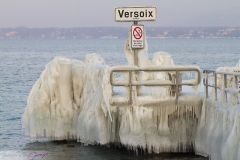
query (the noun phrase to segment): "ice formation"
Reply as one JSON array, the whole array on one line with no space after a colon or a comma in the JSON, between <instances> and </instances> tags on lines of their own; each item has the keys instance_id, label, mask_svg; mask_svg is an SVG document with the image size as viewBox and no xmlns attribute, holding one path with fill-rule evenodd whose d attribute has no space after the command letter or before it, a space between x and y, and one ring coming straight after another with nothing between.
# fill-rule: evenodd
<instances>
[{"instance_id":1,"label":"ice formation","mask_svg":"<svg viewBox=\"0 0 240 160\"><path fill-rule=\"evenodd\" d=\"M39 78L34 85L29 95L26 108L23 117L23 124L26 134L32 138L54 140L76 140L83 143L90 144L108 144L110 143L121 144L133 150L139 148L144 149L147 153L176 152L184 152L195 151L200 154L210 155L212 159L219 160L233 160L240 159L240 148L239 144L240 136L240 113L239 106L224 106L210 99L203 102L201 96L183 94L185 95L180 96L177 103L171 99L165 99L158 103L135 105L130 106L125 104L113 105L110 103L113 90L112 89L109 80L110 67L106 65L103 58L97 54L90 54L85 57L84 62L60 57L54 58L46 67ZM139 66L145 67L158 66L174 66L173 60L169 54L160 52L154 54L153 60L148 60L147 48L140 50ZM140 75L141 80L151 80L158 79L169 80L169 75L165 73L146 74ZM164 87L155 89L147 88L147 90L157 97L170 97L169 88ZM133 65L133 51L129 48L129 39L125 46L125 52L129 65Z\"/></svg>"},{"instance_id":2,"label":"ice formation","mask_svg":"<svg viewBox=\"0 0 240 160\"><path fill-rule=\"evenodd\" d=\"M23 118L26 134L31 137L40 138L46 138L55 140L72 139L81 138L82 141L98 142L102 144L107 143L109 137L106 133L106 123L104 118L109 116L109 109L103 96L104 93L102 83L103 84L104 75L107 75L108 67L104 64L104 60L96 54L86 55L85 62L72 60L60 57L56 57L53 61L48 64L38 80L34 85L28 99L27 107Z\"/></svg>"},{"instance_id":3,"label":"ice formation","mask_svg":"<svg viewBox=\"0 0 240 160\"><path fill-rule=\"evenodd\" d=\"M215 101L214 95L210 98L205 100L203 104L202 111L201 119L199 125L195 143L196 145L196 151L201 154L205 155L209 155L210 158L216 160L235 160L240 159L240 114L239 95L239 91L237 94L229 92L228 96L231 97L229 102L224 101L224 97L223 82L223 76L218 76L217 84L220 89L219 93L220 97L218 101ZM221 67L216 70L218 72L227 72L225 73L239 72L240 70L239 66L237 64L236 67ZM227 80L228 87L232 88L240 87L233 84L233 77L230 76Z\"/></svg>"},{"instance_id":4,"label":"ice formation","mask_svg":"<svg viewBox=\"0 0 240 160\"><path fill-rule=\"evenodd\" d=\"M105 96L110 94L109 81L109 67L105 64L103 59L97 54L87 55L84 62L69 59L61 57L56 57L53 61L48 64L37 82L35 83L29 96L27 106L23 117L25 130L27 135L33 138L45 138L53 140L75 139L81 142L89 144L97 144L120 143L133 149L140 147L146 150L150 153L153 152L157 153L164 152L185 152L192 150L198 118L200 117L201 107L201 99L194 101L191 96L180 99L177 106L174 101L165 101L161 104L157 104L138 106L110 106L110 96ZM185 101L191 101L190 105Z\"/></svg>"},{"instance_id":5,"label":"ice formation","mask_svg":"<svg viewBox=\"0 0 240 160\"><path fill-rule=\"evenodd\" d=\"M226 76L226 84L225 84L224 83L224 76L222 74L218 74L217 77L217 85L220 89L221 92L218 94L221 94L221 101L224 102L226 101L224 95L225 95L225 91L231 92L233 94L229 94L228 98L232 104L234 104L238 103L238 99L237 99L239 95L239 91L236 89L239 89L239 84L236 83L237 80L235 76L231 75ZM240 67L238 63L235 67L220 67L216 69L216 72L219 73L239 73L240 71ZM228 87L226 88L225 89L225 85ZM238 80L239 82L239 79Z\"/></svg>"},{"instance_id":6,"label":"ice formation","mask_svg":"<svg viewBox=\"0 0 240 160\"><path fill-rule=\"evenodd\" d=\"M219 160L236 160L240 159L240 112L239 105L234 105L224 104L220 102L215 102L212 100L206 100L204 103L201 121L198 130L195 145L196 143L196 149L197 153L204 155L209 155L210 159Z\"/></svg>"},{"instance_id":7,"label":"ice formation","mask_svg":"<svg viewBox=\"0 0 240 160\"><path fill-rule=\"evenodd\" d=\"M109 80L110 67L105 64L103 58L96 54L86 55L84 62L61 57L57 57L47 65L40 77L34 85L29 95L27 105L23 117L23 124L27 135L33 138L45 138L51 140L57 140L74 139L87 144L98 144L119 143L132 149L141 148L150 153L153 152L157 153L164 152L186 152L193 149L198 120L201 114L201 107L202 103L201 98L194 98L191 96L180 97L177 106L174 100L167 99L160 104L155 104L135 106L121 105L111 105L110 100L112 93L112 89ZM150 61L147 54L147 42L145 42L146 48L139 51L139 56L138 63L140 67L163 66L173 66L174 64L170 54L157 52ZM160 97L170 97L170 87L150 88L142 89L149 92L153 95ZM151 80L158 79L169 80L169 75L165 73L144 73L140 75L140 80ZM125 46L125 52L129 65L133 65L133 51L129 48L129 38Z\"/></svg>"}]
</instances>

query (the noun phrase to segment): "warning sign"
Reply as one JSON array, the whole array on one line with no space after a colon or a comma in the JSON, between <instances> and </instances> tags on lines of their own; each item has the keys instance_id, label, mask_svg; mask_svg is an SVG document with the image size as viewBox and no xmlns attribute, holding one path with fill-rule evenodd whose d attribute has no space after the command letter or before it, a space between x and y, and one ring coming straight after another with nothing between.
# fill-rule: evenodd
<instances>
[{"instance_id":1,"label":"warning sign","mask_svg":"<svg viewBox=\"0 0 240 160\"><path fill-rule=\"evenodd\" d=\"M133 49L139 49L144 48L144 26L142 25L132 25L131 30L131 35L132 33L131 38L132 36L131 44Z\"/></svg>"}]
</instances>

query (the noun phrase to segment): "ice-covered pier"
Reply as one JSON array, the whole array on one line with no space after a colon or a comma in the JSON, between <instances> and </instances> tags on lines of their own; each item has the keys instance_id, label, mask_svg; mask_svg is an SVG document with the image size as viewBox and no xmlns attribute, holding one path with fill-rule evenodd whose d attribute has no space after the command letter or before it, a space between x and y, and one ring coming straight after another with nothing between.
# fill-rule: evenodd
<instances>
[{"instance_id":1,"label":"ice-covered pier","mask_svg":"<svg viewBox=\"0 0 240 160\"><path fill-rule=\"evenodd\" d=\"M238 64L236 67L222 67L214 71L207 70L203 71L197 66L181 66L175 65L173 59L169 54L162 52L155 53L151 60L148 56L148 48L146 38L144 42L145 47L137 50L138 57L136 57L136 50L132 50L131 45L131 39L130 35L124 46L124 52L127 58L128 64L124 66L108 66L100 55L96 54L87 54L84 61L67 59L62 57L55 57L46 67L39 78L34 85L29 95L27 105L23 117L23 125L26 135L34 139L53 140L75 140L82 143L89 144L99 144L103 145L112 144L120 144L132 150L141 148L147 153L180 152L194 152L201 155L208 156L212 159L217 160L235 160L240 159L240 115L239 94L240 68Z\"/></svg>"},{"instance_id":2,"label":"ice-covered pier","mask_svg":"<svg viewBox=\"0 0 240 160\"><path fill-rule=\"evenodd\" d=\"M238 83L240 74L238 72L240 67L228 67L220 68L216 71L207 71L201 72L198 66L175 66L170 55L165 53L156 53L154 57L150 62L146 55L148 50L145 49L140 52L149 66L145 65L138 67L132 65L111 67L106 65L102 57L96 54L87 55L84 62L60 57L56 57L53 61L48 64L38 80L34 85L28 99L27 107L23 116L23 124L27 135L35 139L60 140L76 140L83 143L90 144L100 144L104 145L110 143L121 144L131 149L141 148L148 153L175 152L186 152L193 151L198 154L210 156L213 159L238 159L240 151L239 142L239 122L240 108L238 99L239 93ZM196 86L200 84L199 90L205 88L206 94L197 91ZM203 75L205 87L200 82ZM130 55L130 50L125 49L125 53ZM193 90L188 86L193 86Z\"/></svg>"},{"instance_id":3,"label":"ice-covered pier","mask_svg":"<svg viewBox=\"0 0 240 160\"><path fill-rule=\"evenodd\" d=\"M122 144L133 149L139 147L145 149L150 153L154 152L158 153L163 152L187 152L193 150L194 142L198 121L201 115L202 97L196 94L185 93L181 91L184 85L193 86L199 85L201 77L199 67L168 66L143 68L126 66L116 67L109 67L104 64L102 58L95 54L87 55L85 62L81 62L62 58L56 58L51 62L47 66L40 78L35 84L29 96L28 103L24 116L24 125L27 135L34 138L46 138L50 140L56 140L75 139L88 144L106 144L111 143ZM184 76L184 71L188 73L193 72L194 79L183 80ZM159 58L167 57L171 56L165 54L159 54ZM135 74L144 79L134 79Z\"/></svg>"}]
</instances>

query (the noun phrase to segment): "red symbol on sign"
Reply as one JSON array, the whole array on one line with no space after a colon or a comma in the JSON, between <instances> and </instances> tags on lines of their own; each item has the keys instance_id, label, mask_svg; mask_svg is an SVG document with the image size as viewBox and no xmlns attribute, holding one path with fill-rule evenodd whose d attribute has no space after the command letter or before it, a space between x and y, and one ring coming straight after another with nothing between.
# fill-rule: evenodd
<instances>
[{"instance_id":1,"label":"red symbol on sign","mask_svg":"<svg viewBox=\"0 0 240 160\"><path fill-rule=\"evenodd\" d=\"M134 27L133 34L134 38L137 39L141 39L142 37L142 29L140 27L136 27L135 29Z\"/></svg>"}]
</instances>

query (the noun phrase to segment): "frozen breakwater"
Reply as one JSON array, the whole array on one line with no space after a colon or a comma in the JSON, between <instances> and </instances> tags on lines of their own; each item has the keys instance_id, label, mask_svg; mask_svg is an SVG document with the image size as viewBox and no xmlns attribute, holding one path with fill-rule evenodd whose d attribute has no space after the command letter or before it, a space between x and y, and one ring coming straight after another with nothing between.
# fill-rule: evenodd
<instances>
[{"instance_id":1,"label":"frozen breakwater","mask_svg":"<svg viewBox=\"0 0 240 160\"><path fill-rule=\"evenodd\" d=\"M39 78L34 85L29 95L27 105L23 117L23 125L26 135L34 139L61 140L75 140L87 144L98 144L105 145L110 143L121 144L132 150L140 148L147 153L178 152L195 152L199 154L208 156L215 160L233 160L240 159L239 132L239 120L240 106L236 103L229 104L219 100L215 102L214 98L204 99L204 97L197 94L188 94L183 91L177 102L171 98L171 87L166 86L153 88L142 88L141 93L148 92L152 97L160 99L161 103L141 104L135 104L131 105L123 104L111 104L111 99L114 94L110 82L110 75L111 67L107 65L102 57L96 54L90 54L86 56L84 61L73 60L61 57L54 58L46 67ZM140 53L139 63L140 67L162 66L167 67L175 66L170 55L165 53L156 53L150 61L145 50L141 50ZM139 75L141 80L160 80L169 81L169 76L164 73L152 74L144 74ZM125 46L125 53L129 63L131 66L133 58L127 42ZM143 98L143 100L150 100L148 96ZM219 84L223 84L220 77ZM234 103L236 98L232 97Z\"/></svg>"},{"instance_id":2,"label":"frozen breakwater","mask_svg":"<svg viewBox=\"0 0 240 160\"><path fill-rule=\"evenodd\" d=\"M240 152L239 140L240 135L239 128L239 115L240 113L239 104L229 106L221 102L217 103L210 99L202 101L201 97L193 99L190 95L178 100L178 105L173 102L166 100L161 103L157 104L137 106L118 106L110 104L111 87L109 83L109 73L110 67L105 64L103 59L98 54L92 54L87 56L84 62L57 57L47 65L45 69L33 87L28 99L28 103L23 116L23 124L25 129L26 135L36 139L61 140L77 140L80 142L88 144L103 144L115 143L124 145L130 149L143 148L147 153L176 152L185 152L194 151L202 155L207 155L216 160L234 160L239 158Z\"/></svg>"},{"instance_id":3,"label":"frozen breakwater","mask_svg":"<svg viewBox=\"0 0 240 160\"><path fill-rule=\"evenodd\" d=\"M110 105L110 97L111 87L109 81L109 67L105 65L103 59L95 54L86 56L85 62L76 61L64 58L58 57L48 64L39 79L33 87L28 99L28 105L23 116L24 126L27 135L33 138L46 138L50 140L57 140L74 139L87 144L97 144L120 143L132 149L140 147L147 150L149 153L153 152L157 153L164 152L186 152L191 151L194 145L194 140L196 133L196 128L198 120L201 114L201 110L202 102L200 98L197 101L191 100L192 97L179 98L179 103L177 106L174 101L166 100L161 104L157 104L127 107L127 105L117 106ZM186 103L187 98L192 104Z\"/></svg>"}]
</instances>

